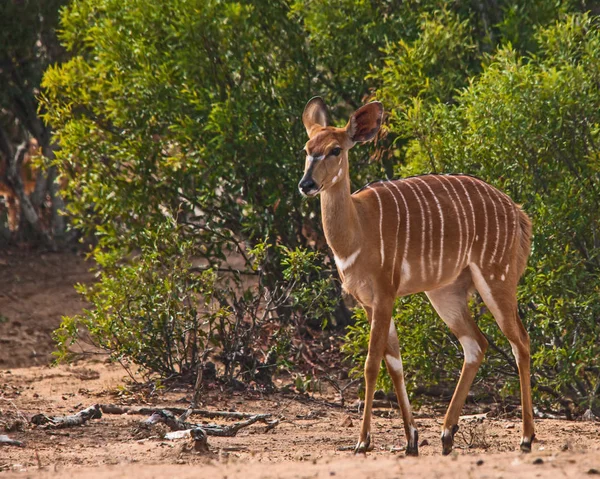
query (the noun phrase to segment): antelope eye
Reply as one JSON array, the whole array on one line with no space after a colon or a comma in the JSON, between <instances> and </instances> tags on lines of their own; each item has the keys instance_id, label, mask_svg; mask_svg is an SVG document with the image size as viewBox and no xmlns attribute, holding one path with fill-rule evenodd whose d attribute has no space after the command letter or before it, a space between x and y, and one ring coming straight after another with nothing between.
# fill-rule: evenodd
<instances>
[{"instance_id":1,"label":"antelope eye","mask_svg":"<svg viewBox=\"0 0 600 479\"><path fill-rule=\"evenodd\" d=\"M336 147L330 151L330 155L333 156L339 156L340 152L341 154L341 149L340 147Z\"/></svg>"}]
</instances>

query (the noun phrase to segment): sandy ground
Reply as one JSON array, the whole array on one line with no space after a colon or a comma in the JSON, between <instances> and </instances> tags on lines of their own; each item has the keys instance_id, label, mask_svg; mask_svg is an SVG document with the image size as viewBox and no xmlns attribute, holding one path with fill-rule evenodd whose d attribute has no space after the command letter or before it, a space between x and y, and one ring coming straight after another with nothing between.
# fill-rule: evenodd
<instances>
[{"instance_id":1,"label":"sandy ground","mask_svg":"<svg viewBox=\"0 0 600 479\"><path fill-rule=\"evenodd\" d=\"M374 450L365 457L356 457L344 449L356 442L360 418L356 408L340 408L332 391L311 397L284 393L267 395L254 391L231 393L213 384L202 397L203 407L216 410L270 413L282 422L267 433L263 424L242 429L234 438L209 437L210 452L199 453L190 448L187 438L169 442L163 438L164 429L158 427L149 431L139 426L144 417L133 415L105 415L82 426L63 430L50 430L28 424L29 417L41 412L51 415L70 414L97 403L186 407L190 398L190 389L173 387L149 394L122 387L130 380L120 366L107 363L101 358L53 368L46 366L52 346L49 332L59 324L61 314L71 314L85 306L71 289L74 282L92 280L82 258L69 254L26 255L0 253L0 391L0 433L25 442L25 447L0 446L0 469L2 477L29 478L62 478L67 474L72 478L227 478L322 478L479 477L499 478L542 477L586 477L600 473L600 423L542 419L536 421L538 440L531 455L519 453L520 421L514 414L480 414L484 410L473 404L462 419L454 454L442 458L439 434L445 404L419 408L416 415L421 444L419 458L406 458L401 450L405 444L401 416L392 409L378 409L372 427ZM353 393L348 393L347 402L354 402Z\"/></svg>"}]
</instances>

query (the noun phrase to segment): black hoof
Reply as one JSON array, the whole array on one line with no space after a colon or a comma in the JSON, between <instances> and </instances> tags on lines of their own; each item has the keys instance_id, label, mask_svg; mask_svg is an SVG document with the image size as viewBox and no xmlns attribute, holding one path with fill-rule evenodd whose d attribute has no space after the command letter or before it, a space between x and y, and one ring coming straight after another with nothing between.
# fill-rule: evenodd
<instances>
[{"instance_id":1,"label":"black hoof","mask_svg":"<svg viewBox=\"0 0 600 479\"><path fill-rule=\"evenodd\" d=\"M408 442L405 453L406 456L418 456L419 452L418 451L418 432L416 429L412 429L412 436Z\"/></svg>"},{"instance_id":2,"label":"black hoof","mask_svg":"<svg viewBox=\"0 0 600 479\"><path fill-rule=\"evenodd\" d=\"M453 446L454 437L459 428L458 425L454 425L450 433L449 434L445 433L443 434L441 439L442 441L442 454L447 455L452 452Z\"/></svg>"},{"instance_id":3,"label":"black hoof","mask_svg":"<svg viewBox=\"0 0 600 479\"><path fill-rule=\"evenodd\" d=\"M522 439L520 446L521 451L525 453L530 453L532 449L532 443L534 442L535 438L535 434L533 434L530 440L526 441L525 439Z\"/></svg>"},{"instance_id":4,"label":"black hoof","mask_svg":"<svg viewBox=\"0 0 600 479\"><path fill-rule=\"evenodd\" d=\"M368 433L365 441L359 441L356 446L354 450L354 455L361 454L366 454L366 452L370 450L370 434Z\"/></svg>"}]
</instances>

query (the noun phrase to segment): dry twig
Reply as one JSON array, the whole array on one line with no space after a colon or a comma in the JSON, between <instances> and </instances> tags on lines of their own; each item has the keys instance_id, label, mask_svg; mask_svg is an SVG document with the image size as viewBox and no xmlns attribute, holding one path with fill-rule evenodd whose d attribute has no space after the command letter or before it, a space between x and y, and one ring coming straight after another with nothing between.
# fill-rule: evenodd
<instances>
[{"instance_id":1,"label":"dry twig","mask_svg":"<svg viewBox=\"0 0 600 479\"><path fill-rule=\"evenodd\" d=\"M51 417L44 414L37 414L31 418L31 423L37 425L43 426L50 429L57 428L55 429L84 425L89 419L98 419L102 417L102 413L99 405L96 404L81 411L74 415L66 416L57 416Z\"/></svg>"}]
</instances>

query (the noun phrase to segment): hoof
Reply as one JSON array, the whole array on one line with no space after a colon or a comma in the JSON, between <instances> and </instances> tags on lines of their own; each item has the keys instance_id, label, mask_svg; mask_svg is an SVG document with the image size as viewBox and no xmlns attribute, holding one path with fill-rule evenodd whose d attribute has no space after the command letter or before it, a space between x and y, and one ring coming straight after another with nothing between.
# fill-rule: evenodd
<instances>
[{"instance_id":1,"label":"hoof","mask_svg":"<svg viewBox=\"0 0 600 479\"><path fill-rule=\"evenodd\" d=\"M366 454L366 452L370 450L370 434L368 433L365 441L359 441L356 446L354 450L354 455L361 454Z\"/></svg>"},{"instance_id":2,"label":"hoof","mask_svg":"<svg viewBox=\"0 0 600 479\"><path fill-rule=\"evenodd\" d=\"M444 431L441 438L442 442L442 454L447 455L451 453L453 448L453 443L454 437L459 428L458 425L454 425L451 431Z\"/></svg>"},{"instance_id":3,"label":"hoof","mask_svg":"<svg viewBox=\"0 0 600 479\"><path fill-rule=\"evenodd\" d=\"M416 429L412 429L411 433L411 437L412 436L408 442L405 452L406 456L418 456L418 432Z\"/></svg>"},{"instance_id":4,"label":"hoof","mask_svg":"<svg viewBox=\"0 0 600 479\"><path fill-rule=\"evenodd\" d=\"M530 453L532 449L532 444L535 439L535 434L533 434L531 438L532 439L523 438L521 442L520 447L521 451L525 453Z\"/></svg>"}]
</instances>

